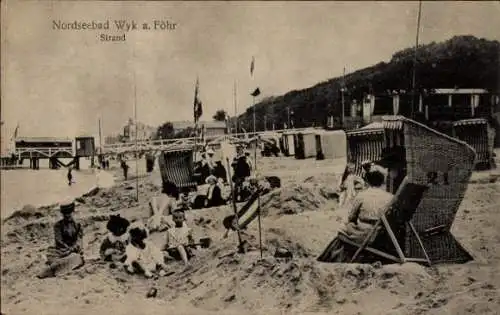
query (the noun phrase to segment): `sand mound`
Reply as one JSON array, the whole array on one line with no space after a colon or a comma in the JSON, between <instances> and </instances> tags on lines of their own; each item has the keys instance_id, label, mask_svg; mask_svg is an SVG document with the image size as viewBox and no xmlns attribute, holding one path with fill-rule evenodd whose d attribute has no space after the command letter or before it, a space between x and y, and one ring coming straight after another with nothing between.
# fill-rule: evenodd
<instances>
[{"instance_id":1,"label":"sand mound","mask_svg":"<svg viewBox=\"0 0 500 315\"><path fill-rule=\"evenodd\" d=\"M338 195L332 189L321 187L316 184L305 182L307 183L294 184L283 187L280 189L274 190L263 196L261 201L262 211L263 215L272 215L295 214L301 213L307 211L313 211L321 209L331 200L337 200Z\"/></svg>"},{"instance_id":2,"label":"sand mound","mask_svg":"<svg viewBox=\"0 0 500 315\"><path fill-rule=\"evenodd\" d=\"M37 219L42 217L45 215L42 213L42 209L37 208L32 205L25 205L22 209L14 211L10 216L4 219L4 222L8 222L13 220L18 221L20 220L18 219L24 220Z\"/></svg>"}]
</instances>

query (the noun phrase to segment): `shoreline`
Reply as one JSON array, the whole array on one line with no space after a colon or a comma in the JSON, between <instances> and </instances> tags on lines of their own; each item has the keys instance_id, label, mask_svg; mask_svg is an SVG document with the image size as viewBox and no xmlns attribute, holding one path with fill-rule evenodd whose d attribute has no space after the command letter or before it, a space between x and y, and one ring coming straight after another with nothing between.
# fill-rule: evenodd
<instances>
[{"instance_id":1,"label":"shoreline","mask_svg":"<svg viewBox=\"0 0 500 315\"><path fill-rule=\"evenodd\" d=\"M5 213L2 209L0 220L2 224L17 213L32 209L40 209L51 208L55 206L64 198L70 198L77 199L81 198L95 190L97 188L102 189L111 188L116 185L115 176L111 169L108 171L101 170L99 175L96 173L97 169L84 169L80 171L84 175L92 178L94 183L92 184L90 179L84 182L85 187L80 187L74 186L76 191L65 192L64 196L60 195L54 195L51 199L54 201L42 201L38 203L33 203L27 202L22 205L9 209L5 209ZM3 173L6 170L2 170ZM1 194L4 194L3 190Z\"/></svg>"}]
</instances>

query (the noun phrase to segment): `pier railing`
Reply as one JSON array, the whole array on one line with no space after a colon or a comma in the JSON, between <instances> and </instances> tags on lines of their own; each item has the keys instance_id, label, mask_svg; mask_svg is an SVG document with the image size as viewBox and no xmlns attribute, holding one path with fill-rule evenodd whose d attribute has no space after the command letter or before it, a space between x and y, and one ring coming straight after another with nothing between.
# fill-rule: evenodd
<instances>
[{"instance_id":1,"label":"pier railing","mask_svg":"<svg viewBox=\"0 0 500 315\"><path fill-rule=\"evenodd\" d=\"M53 157L66 158L70 158L74 156L73 148L49 147L26 147L24 148L15 148L15 155L19 158L49 158Z\"/></svg>"},{"instance_id":2,"label":"pier railing","mask_svg":"<svg viewBox=\"0 0 500 315\"><path fill-rule=\"evenodd\" d=\"M174 150L181 149L185 147L193 146L200 142L200 138L194 137L187 138L152 140L143 140L133 141L121 143L103 145L103 154L116 154L140 151L153 151ZM225 141L229 141L233 143L248 141L252 141L254 138L254 134L252 131L247 133L237 133L221 135L205 136L204 139L206 144L215 143ZM255 133L259 136L262 136L268 134L286 132L299 132L310 128L298 128L296 129L292 129L268 131L263 131Z\"/></svg>"}]
</instances>

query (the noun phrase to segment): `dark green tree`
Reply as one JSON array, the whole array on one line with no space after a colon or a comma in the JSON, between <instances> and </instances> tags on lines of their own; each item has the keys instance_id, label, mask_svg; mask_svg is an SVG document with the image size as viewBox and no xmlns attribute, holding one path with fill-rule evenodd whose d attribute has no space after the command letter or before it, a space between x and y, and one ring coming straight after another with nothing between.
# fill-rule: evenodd
<instances>
[{"instance_id":1,"label":"dark green tree","mask_svg":"<svg viewBox=\"0 0 500 315\"><path fill-rule=\"evenodd\" d=\"M174 137L175 133L175 131L172 123L170 122L165 122L157 129L156 138L159 139L170 139Z\"/></svg>"},{"instance_id":2,"label":"dark green tree","mask_svg":"<svg viewBox=\"0 0 500 315\"><path fill-rule=\"evenodd\" d=\"M225 121L227 114L225 110L221 109L220 109L218 110L217 110L213 117L214 120L217 121Z\"/></svg>"}]
</instances>

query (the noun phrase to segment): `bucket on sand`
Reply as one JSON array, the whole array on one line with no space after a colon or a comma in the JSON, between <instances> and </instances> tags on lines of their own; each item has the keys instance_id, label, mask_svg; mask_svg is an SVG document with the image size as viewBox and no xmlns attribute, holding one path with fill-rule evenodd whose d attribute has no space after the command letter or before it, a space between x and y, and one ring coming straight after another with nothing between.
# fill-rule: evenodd
<instances>
[{"instance_id":1,"label":"bucket on sand","mask_svg":"<svg viewBox=\"0 0 500 315\"><path fill-rule=\"evenodd\" d=\"M209 248L211 244L211 238L207 238L209 237L205 238L201 238L199 241L199 245L203 248Z\"/></svg>"}]
</instances>

